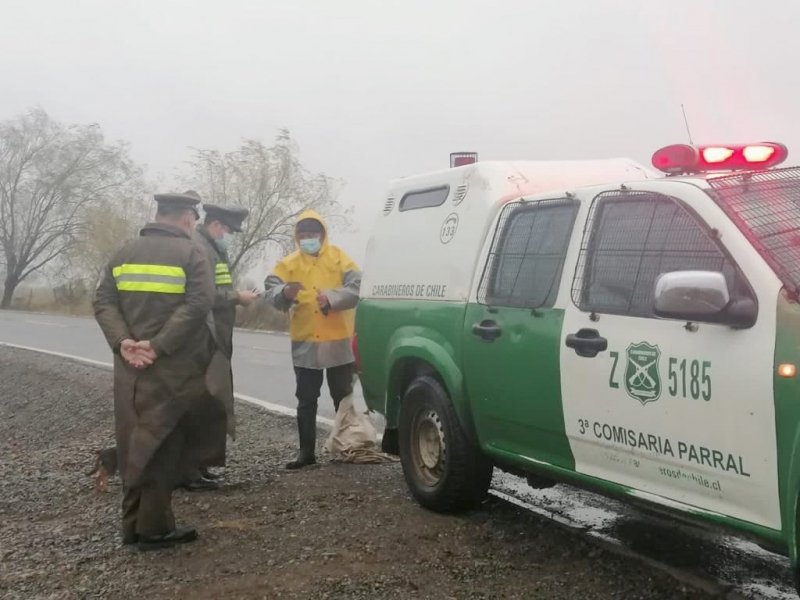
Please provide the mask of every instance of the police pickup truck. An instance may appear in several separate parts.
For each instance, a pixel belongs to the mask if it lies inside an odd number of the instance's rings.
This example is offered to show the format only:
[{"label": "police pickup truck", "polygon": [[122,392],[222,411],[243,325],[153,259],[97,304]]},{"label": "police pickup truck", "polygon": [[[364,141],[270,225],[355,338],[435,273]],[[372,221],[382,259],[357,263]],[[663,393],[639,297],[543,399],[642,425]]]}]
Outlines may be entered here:
[{"label": "police pickup truck", "polygon": [[777,168],[789,155],[782,143],[708,146],[672,145],[656,151],[651,168],[626,159],[568,162],[480,162],[468,156],[451,157],[451,169],[394,180],[369,241],[356,322],[356,351],[367,406],[385,416],[388,433],[396,432],[405,479],[416,501],[431,510],[451,511],[475,506],[486,496],[494,467],[524,476],[537,488],[566,483],[698,522],[731,529],[798,560],[800,464],[800,168]]}]

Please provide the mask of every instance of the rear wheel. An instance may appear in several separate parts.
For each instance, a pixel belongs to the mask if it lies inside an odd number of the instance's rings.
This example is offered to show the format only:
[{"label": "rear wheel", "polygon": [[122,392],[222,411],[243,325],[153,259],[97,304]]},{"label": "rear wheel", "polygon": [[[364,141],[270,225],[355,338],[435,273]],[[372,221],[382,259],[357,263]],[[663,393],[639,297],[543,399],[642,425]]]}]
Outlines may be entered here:
[{"label": "rear wheel", "polygon": [[405,479],[413,496],[423,507],[440,512],[451,512],[475,507],[486,498],[492,475],[492,464],[469,439],[463,430],[445,389],[434,377],[427,375],[416,378],[407,389],[400,408],[399,425],[399,450]]}]

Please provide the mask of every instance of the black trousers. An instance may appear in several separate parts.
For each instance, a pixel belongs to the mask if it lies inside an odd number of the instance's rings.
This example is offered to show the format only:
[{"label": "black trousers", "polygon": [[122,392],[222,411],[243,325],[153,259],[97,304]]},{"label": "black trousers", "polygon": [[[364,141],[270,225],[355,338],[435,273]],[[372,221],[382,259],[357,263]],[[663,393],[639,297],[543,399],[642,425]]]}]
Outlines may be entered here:
[{"label": "black trousers", "polygon": [[354,363],[347,364],[323,370],[295,367],[296,381],[296,396],[298,400],[298,416],[303,415],[316,416],[319,398],[323,382],[323,376],[326,376],[330,394],[333,400],[336,411],[341,401],[353,392],[353,379],[355,372],[355,367]]}]

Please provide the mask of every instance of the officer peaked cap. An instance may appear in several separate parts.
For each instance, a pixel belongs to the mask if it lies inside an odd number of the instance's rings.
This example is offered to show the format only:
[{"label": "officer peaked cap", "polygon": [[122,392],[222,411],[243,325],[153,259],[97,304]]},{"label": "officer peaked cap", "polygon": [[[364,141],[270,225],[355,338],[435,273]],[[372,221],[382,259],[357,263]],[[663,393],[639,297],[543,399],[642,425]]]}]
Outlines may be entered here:
[{"label": "officer peaked cap", "polygon": [[208,218],[219,222],[228,227],[235,232],[241,232],[244,219],[249,215],[249,210],[245,208],[233,205],[224,205],[204,204],[203,208]]},{"label": "officer peaked cap", "polygon": [[195,190],[189,190],[183,193],[171,193],[155,194],[154,198],[160,207],[180,208],[192,210],[199,219],[199,214],[197,205],[201,203],[200,195]]}]

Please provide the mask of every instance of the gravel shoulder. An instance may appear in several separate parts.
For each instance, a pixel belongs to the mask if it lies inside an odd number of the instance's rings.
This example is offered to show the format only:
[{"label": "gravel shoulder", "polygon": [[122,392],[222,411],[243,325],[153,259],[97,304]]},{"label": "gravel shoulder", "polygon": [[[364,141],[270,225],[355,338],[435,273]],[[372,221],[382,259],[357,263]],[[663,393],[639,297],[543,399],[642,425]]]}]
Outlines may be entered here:
[{"label": "gravel shoulder", "polygon": [[141,554],[121,547],[118,530],[121,493],[119,479],[113,479],[109,494],[96,494],[89,476],[95,450],[112,445],[111,372],[25,351],[0,348],[0,597],[9,599],[136,598],[223,598],[352,599],[429,598],[456,599],[701,599],[714,597],[682,585],[661,572],[632,559],[620,557],[551,522],[493,498],[481,510],[457,517],[434,514],[418,507],[408,495],[399,464],[347,465],[323,461],[318,467],[291,474],[281,466],[294,455],[295,435],[294,420],[238,404],[238,439],[231,443],[224,489],[202,494],[176,493],[174,505],[178,520],[198,526],[201,537],[196,543],[162,552]]}]

